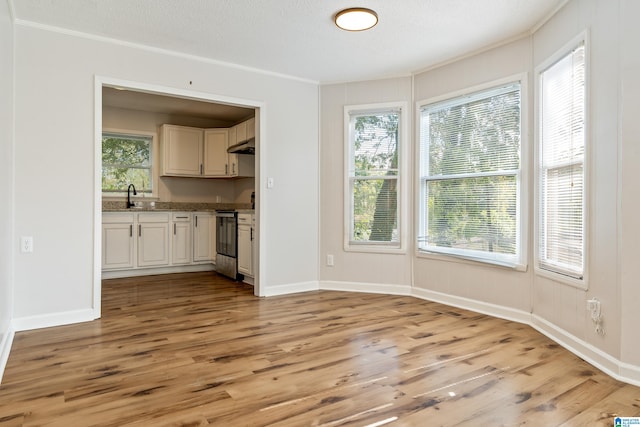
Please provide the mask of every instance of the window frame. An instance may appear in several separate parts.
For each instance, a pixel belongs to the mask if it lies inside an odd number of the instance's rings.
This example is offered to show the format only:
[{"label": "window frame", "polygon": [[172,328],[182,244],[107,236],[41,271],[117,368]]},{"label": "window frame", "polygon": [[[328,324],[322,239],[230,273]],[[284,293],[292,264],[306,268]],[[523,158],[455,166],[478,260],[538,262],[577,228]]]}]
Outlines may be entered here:
[{"label": "window frame", "polygon": [[[589,100],[590,96],[589,86],[590,74],[590,53],[589,32],[585,30],[576,36],[540,63],[535,69],[535,83],[536,87],[535,108],[536,113],[534,163],[535,184],[534,209],[534,271],[536,275],[542,277],[583,290],[588,290],[589,286],[589,202],[591,145],[590,110]],[[582,162],[583,172],[583,233],[582,238],[583,262],[581,279],[561,271],[542,267],[540,258],[542,225],[541,210],[541,185],[542,103],[542,89],[541,79],[542,73],[561,60],[568,57],[580,44],[584,44],[584,79],[585,83],[584,92],[584,157]]]},{"label": "window frame", "polygon": [[[142,193],[141,189],[136,189],[139,195],[135,196],[131,195],[132,199],[144,198],[149,200],[158,199],[158,175],[159,145],[157,133],[148,131],[117,128],[108,128],[104,127],[101,132],[101,142],[104,134],[151,138],[150,146],[151,174],[151,183],[152,189],[151,193]],[[127,191],[107,192],[103,191],[101,183],[101,193],[103,198],[116,199],[127,197]],[[101,166],[102,168],[102,156],[100,153]]]},{"label": "window frame", "polygon": [[[343,167],[344,173],[344,203],[343,234],[344,238],[343,247],[345,251],[352,252],[387,253],[395,253],[399,254],[406,253],[408,234],[407,227],[408,221],[407,217],[409,196],[408,191],[408,180],[409,168],[408,163],[410,156],[409,149],[409,121],[408,103],[403,101],[368,104],[344,105],[344,137],[343,141],[344,153],[344,163]],[[353,209],[353,200],[351,190],[351,163],[353,143],[352,143],[351,115],[361,115],[372,114],[394,110],[399,110],[398,127],[398,139],[397,143],[398,155],[397,196],[397,216],[398,242],[366,242],[360,243],[352,240]]]},{"label": "window frame", "polygon": [[[530,152],[529,131],[529,110],[528,73],[523,72],[441,95],[417,101],[415,105],[415,130],[416,134],[415,147],[416,152],[415,167],[416,173],[415,184],[416,188],[415,227],[415,254],[417,258],[425,258],[476,265],[480,264],[511,269],[517,271],[526,272],[528,268],[529,236],[529,166]],[[517,181],[516,210],[519,221],[516,237],[516,255],[510,260],[474,256],[475,252],[470,250],[448,251],[426,250],[420,247],[419,239],[427,225],[426,219],[428,214],[425,210],[423,199],[422,153],[421,128],[421,119],[422,109],[429,105],[444,103],[458,98],[471,97],[483,91],[489,92],[505,85],[520,84],[520,165],[519,172],[515,174]]]}]

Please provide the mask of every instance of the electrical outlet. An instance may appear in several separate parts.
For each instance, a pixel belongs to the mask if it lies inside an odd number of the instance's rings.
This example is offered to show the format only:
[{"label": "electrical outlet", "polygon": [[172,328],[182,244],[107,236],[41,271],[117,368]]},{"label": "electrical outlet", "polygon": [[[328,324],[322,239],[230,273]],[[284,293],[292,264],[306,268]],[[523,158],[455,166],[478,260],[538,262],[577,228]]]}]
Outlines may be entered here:
[{"label": "electrical outlet", "polygon": [[20,244],[21,252],[24,253],[32,253],[33,251],[33,237],[29,236],[22,236],[20,240]]},{"label": "electrical outlet", "polygon": [[334,266],[334,256],[328,253],[326,261],[328,267],[329,266]]}]

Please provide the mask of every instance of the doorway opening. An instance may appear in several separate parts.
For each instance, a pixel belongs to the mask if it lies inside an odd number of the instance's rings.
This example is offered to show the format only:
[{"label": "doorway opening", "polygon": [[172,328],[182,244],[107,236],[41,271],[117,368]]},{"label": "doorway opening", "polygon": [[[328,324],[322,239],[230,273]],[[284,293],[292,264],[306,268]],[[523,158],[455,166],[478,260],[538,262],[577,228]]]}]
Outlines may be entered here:
[{"label": "doorway opening", "polygon": [[[95,319],[101,317],[102,275],[102,225],[103,199],[102,134],[105,129],[110,131],[119,130],[130,134],[135,131],[156,136],[151,149],[150,159],[157,165],[153,177],[142,194],[149,197],[149,203],[164,199],[179,202],[225,203],[231,205],[251,202],[255,217],[255,230],[251,233],[255,241],[253,283],[255,295],[261,296],[259,260],[260,234],[260,153],[264,139],[260,137],[265,122],[259,118],[264,117],[264,105],[257,101],[115,79],[104,77],[95,77],[95,126],[94,246],[93,310]],[[255,122],[255,154],[251,156],[239,154],[245,163],[253,161],[254,177],[231,177],[220,179],[191,178],[164,176],[160,177],[160,125],[165,123],[177,126],[200,128],[229,128],[251,117]],[[115,192],[109,200],[123,200],[124,194]]]}]

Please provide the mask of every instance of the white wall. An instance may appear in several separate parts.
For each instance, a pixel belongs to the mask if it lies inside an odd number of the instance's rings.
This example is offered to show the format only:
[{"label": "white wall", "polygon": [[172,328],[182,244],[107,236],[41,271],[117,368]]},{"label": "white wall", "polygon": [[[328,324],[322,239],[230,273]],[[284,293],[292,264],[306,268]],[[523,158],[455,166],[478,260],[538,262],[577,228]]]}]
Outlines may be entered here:
[{"label": "white wall", "polygon": [[200,93],[256,101],[265,106],[261,111],[261,175],[274,177],[275,188],[259,190],[260,281],[264,293],[275,293],[280,285],[291,289],[317,282],[318,222],[318,89],[316,84],[227,67],[188,57],[171,55],[58,33],[20,24],[15,27],[16,77],[15,121],[16,144],[15,161],[15,234],[34,236],[34,253],[28,256],[19,254],[15,262],[15,317],[19,325],[55,323],[90,317],[93,298],[92,291],[94,248],[94,134],[94,77],[99,76]]},{"label": "white wall", "polygon": [[640,3],[636,0],[622,0],[620,10],[621,24],[619,51],[621,58],[621,77],[618,89],[620,96],[620,109],[622,116],[620,133],[621,145],[619,156],[621,167],[621,194],[620,213],[621,225],[619,229],[620,242],[619,249],[621,270],[620,275],[620,282],[621,350],[620,358],[624,362],[640,367],[640,339],[638,339],[638,304],[640,300],[640,288],[639,284],[640,270],[640,222],[638,218],[640,207],[640,129],[640,55],[637,44],[640,39],[640,27],[637,22],[640,12]]},{"label": "white wall", "polygon": [[[622,230],[619,215],[619,158],[621,154],[618,131],[620,115],[618,92],[620,74],[619,65],[620,28],[619,1],[580,0],[570,2],[533,36],[533,55],[534,67],[540,64],[585,30],[589,32],[587,74],[589,119],[588,123],[587,206],[587,291],[553,281],[540,276],[534,276],[533,299],[534,314],[553,325],[553,329],[589,344],[616,359],[620,359],[620,287],[619,266],[620,252],[618,232]],[[597,335],[585,308],[587,298],[595,297],[601,300],[606,332],[604,336]]]},{"label": "white wall", "polygon": [[[406,102],[410,110],[403,113],[408,115],[408,123],[412,123],[411,92],[411,77],[384,80],[325,85],[321,89],[321,200],[320,204],[321,216],[320,277],[325,288],[357,289],[358,284],[368,284],[368,290],[373,284],[378,285],[378,289],[393,292],[401,292],[400,288],[411,286],[411,244],[404,255],[355,252],[346,252],[343,247],[344,221],[344,106],[390,102]],[[334,255],[334,267],[327,266],[325,261],[327,253]],[[408,173],[403,177],[410,187],[412,183],[412,175]],[[406,131],[412,134],[412,126]],[[411,221],[407,216],[406,221]]]},{"label": "white wall", "polygon": [[12,338],[11,322],[13,307],[13,278],[12,274],[13,262],[13,252],[18,245],[14,240],[12,232],[13,218],[13,78],[13,25],[6,2],[0,2],[0,381],[7,360]]},{"label": "white wall", "polygon": [[[460,262],[450,258],[422,258],[415,259],[414,270],[414,285],[416,289],[440,293],[496,305],[526,313],[530,312],[531,265],[526,273],[502,267],[491,266],[470,262]],[[420,74],[415,77],[415,99],[419,102],[472,88],[484,84],[530,72],[531,68],[531,40],[527,37],[499,47]],[[522,166],[524,171],[530,170],[532,160],[531,91],[531,84],[524,84],[523,89],[523,108]],[[523,172],[523,196],[530,206],[528,187],[527,174]],[[525,245],[530,263],[531,253]],[[525,216],[530,210],[524,210]],[[528,223],[526,215],[524,221]],[[533,232],[530,226],[529,233]]]},{"label": "white wall", "polygon": [[[204,202],[215,203],[218,195],[223,203],[249,203],[251,192],[255,186],[255,178],[214,179],[171,177],[158,177],[157,200],[164,202]],[[162,138],[160,126],[164,124],[172,124],[205,128],[228,127],[229,123],[213,119],[172,115],[104,106],[102,115],[103,129],[115,129],[155,133],[157,139]],[[154,160],[158,166],[160,161],[159,150],[155,151]],[[159,175],[159,167],[155,169],[155,173]]]}]

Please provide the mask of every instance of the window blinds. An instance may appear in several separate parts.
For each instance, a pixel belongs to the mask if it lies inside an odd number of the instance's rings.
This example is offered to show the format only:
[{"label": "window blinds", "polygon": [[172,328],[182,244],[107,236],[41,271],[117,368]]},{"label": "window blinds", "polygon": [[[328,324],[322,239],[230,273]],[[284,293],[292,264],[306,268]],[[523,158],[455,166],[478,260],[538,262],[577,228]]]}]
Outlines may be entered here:
[{"label": "window blinds", "polygon": [[539,267],[582,280],[584,268],[584,219],[585,173],[584,169],[585,151],[585,47],[583,42],[567,55],[542,72],[540,76],[541,100],[540,117],[540,149],[539,154],[540,164],[539,177],[540,181],[539,208]]},{"label": "window blinds", "polygon": [[449,253],[475,259],[514,264],[520,262],[519,234],[520,230],[519,207],[521,119],[521,96],[519,83],[512,83],[426,106],[421,109],[420,131],[421,147],[421,229],[419,241],[419,248],[428,251]]}]

